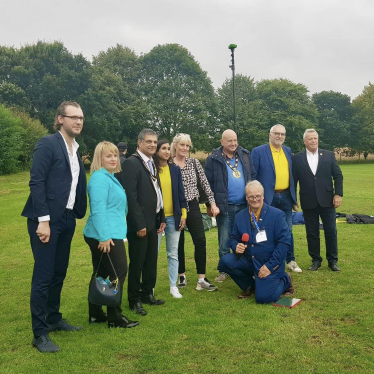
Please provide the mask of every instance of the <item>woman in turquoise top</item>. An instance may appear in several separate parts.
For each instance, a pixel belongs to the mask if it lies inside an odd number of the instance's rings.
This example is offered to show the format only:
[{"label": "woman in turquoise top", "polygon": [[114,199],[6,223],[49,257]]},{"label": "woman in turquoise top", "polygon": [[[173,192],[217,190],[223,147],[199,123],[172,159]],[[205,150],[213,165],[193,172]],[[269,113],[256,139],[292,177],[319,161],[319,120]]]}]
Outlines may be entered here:
[{"label": "woman in turquoise top", "polygon": [[[102,256],[102,252],[109,253],[112,262],[119,279],[119,290],[122,299],[123,286],[127,273],[127,260],[124,242],[127,232],[126,216],[127,212],[127,197],[121,185],[115,177],[113,173],[121,171],[118,150],[114,144],[105,141],[97,144],[91,166],[91,177],[87,187],[90,206],[90,213],[85,227],[83,231],[85,241],[89,245],[92,255],[93,277],[98,267],[97,276],[114,281],[116,277],[107,255]],[[89,303],[89,323],[102,323],[108,321],[108,327],[130,328],[140,324],[136,321],[129,321],[122,313],[121,306],[113,307],[107,307],[107,316],[100,306]]]}]

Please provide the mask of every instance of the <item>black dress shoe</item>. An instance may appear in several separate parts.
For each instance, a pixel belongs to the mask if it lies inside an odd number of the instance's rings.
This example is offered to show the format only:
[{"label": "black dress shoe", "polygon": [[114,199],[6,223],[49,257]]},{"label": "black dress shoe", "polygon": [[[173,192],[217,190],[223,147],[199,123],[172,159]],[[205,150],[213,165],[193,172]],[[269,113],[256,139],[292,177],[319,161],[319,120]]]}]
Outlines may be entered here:
[{"label": "black dress shoe", "polygon": [[36,338],[34,338],[32,342],[33,346],[35,346],[40,352],[45,353],[53,353],[61,350],[60,349],[60,348],[52,342],[48,335],[43,335]]},{"label": "black dress shoe", "polygon": [[141,297],[141,302],[145,304],[154,305],[161,305],[165,303],[165,301],[161,299],[157,299],[154,297],[155,296],[151,294],[146,296]]},{"label": "black dress shoe", "polygon": [[321,267],[321,263],[317,262],[313,262],[311,266],[307,269],[311,271],[316,271]]},{"label": "black dress shoe", "polygon": [[143,308],[141,302],[136,302],[134,305],[130,306],[130,309],[136,313],[142,316],[143,316],[147,315],[147,311]]},{"label": "black dress shoe", "polygon": [[328,267],[333,271],[339,271],[337,272],[341,271],[336,262],[332,262],[328,264]]},{"label": "black dress shoe", "polygon": [[108,328],[131,328],[139,325],[139,322],[137,321],[133,321],[126,319],[128,318],[122,315],[121,320],[122,321],[116,322],[108,322]]},{"label": "black dress shoe", "polygon": [[83,327],[81,326],[74,326],[68,323],[63,319],[61,319],[55,324],[49,324],[49,332],[56,331],[77,331],[83,329]]},{"label": "black dress shoe", "polygon": [[96,316],[89,316],[89,323],[91,324],[98,323],[102,323],[107,322],[107,315],[104,313],[100,314],[102,315]]}]

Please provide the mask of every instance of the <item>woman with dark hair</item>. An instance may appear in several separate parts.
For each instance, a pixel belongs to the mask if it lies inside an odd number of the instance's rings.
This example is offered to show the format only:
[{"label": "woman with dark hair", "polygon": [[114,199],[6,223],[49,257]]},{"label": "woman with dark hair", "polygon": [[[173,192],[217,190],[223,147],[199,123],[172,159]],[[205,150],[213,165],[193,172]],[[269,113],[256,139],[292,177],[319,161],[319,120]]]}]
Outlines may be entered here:
[{"label": "woman with dark hair", "polygon": [[[214,196],[199,160],[186,157],[192,147],[191,139],[188,134],[177,134],[173,140],[171,151],[174,162],[180,167],[185,194],[188,206],[188,212],[186,222],[187,227],[191,235],[195,248],[195,254],[194,254],[198,279],[196,290],[216,291],[217,287],[210,283],[206,276],[206,240],[201,213],[199,205],[199,196],[198,183],[203,188],[208,198],[213,216],[217,216],[220,211],[215,202]],[[178,251],[180,280],[178,285],[179,289],[185,287],[187,283],[185,272],[184,237],[184,232],[182,232],[180,238]]]},{"label": "woman with dark hair", "polygon": [[[170,142],[166,139],[158,141],[156,153],[154,157],[160,180],[162,192],[164,210],[166,222],[165,234],[170,286],[170,293],[175,298],[183,298],[177,286],[178,276],[178,245],[181,231],[184,229],[187,215],[187,205],[182,180],[180,168],[173,163],[170,156]],[[158,233],[158,238],[160,247],[162,237],[162,233]]]}]

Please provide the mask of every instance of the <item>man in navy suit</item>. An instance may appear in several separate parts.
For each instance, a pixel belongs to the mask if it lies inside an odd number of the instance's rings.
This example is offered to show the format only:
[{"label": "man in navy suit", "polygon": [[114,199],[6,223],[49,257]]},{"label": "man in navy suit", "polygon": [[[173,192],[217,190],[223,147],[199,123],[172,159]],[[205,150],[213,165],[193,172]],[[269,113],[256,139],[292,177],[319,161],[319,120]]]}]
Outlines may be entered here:
[{"label": "man in navy suit", "polygon": [[338,257],[336,219],[336,214],[335,209],[341,205],[343,193],[343,176],[340,168],[337,163],[333,152],[318,148],[319,141],[317,132],[313,129],[307,129],[303,137],[306,150],[295,154],[293,160],[293,175],[296,189],[298,181],[300,184],[300,201],[303,212],[307,237],[309,255],[312,257],[312,264],[308,270],[315,271],[321,266],[322,258],[320,255],[320,239],[319,218],[320,216],[323,224],[326,248],[326,257],[328,261],[328,267],[333,271],[341,271],[337,265]]},{"label": "man in navy suit", "polygon": [[84,118],[82,110],[77,102],[63,102],[57,110],[54,125],[56,133],[42,138],[35,147],[30,175],[30,195],[23,210],[22,215],[28,218],[27,223],[34,260],[30,305],[32,318],[32,326],[34,335],[33,344],[40,352],[55,352],[61,349],[51,341],[48,335],[50,331],[64,330],[71,331],[82,329],[71,325],[62,319],[60,311],[60,296],[68,265],[71,243],[75,229],[75,218],[83,218],[86,212],[87,203],[86,192],[86,177],[83,163],[77,151],[79,146],[75,139],[82,131]]},{"label": "man in navy suit", "polygon": [[[227,254],[222,257],[219,264],[219,269],[230,275],[235,282],[243,291],[237,298],[248,298],[255,294],[257,303],[270,303],[279,299],[281,295],[291,295],[295,292],[290,277],[285,271],[285,260],[290,244],[290,232],[286,220],[285,213],[264,203],[264,189],[260,182],[256,181],[247,182],[245,192],[249,208],[241,210],[235,217],[235,221],[231,236],[230,247],[234,253]],[[243,243],[243,234],[248,234],[248,243]]]},{"label": "man in navy suit", "polygon": [[277,124],[270,129],[269,139],[269,143],[252,149],[252,158],[257,174],[257,179],[263,185],[265,192],[265,203],[281,210],[285,213],[287,222],[291,235],[291,245],[288,251],[286,259],[287,265],[287,269],[296,272],[302,272],[301,268],[296,264],[294,253],[294,243],[292,231],[292,209],[296,210],[297,201],[294,187],[294,183],[292,173],[292,156],[291,149],[283,145],[287,131],[283,125]]}]

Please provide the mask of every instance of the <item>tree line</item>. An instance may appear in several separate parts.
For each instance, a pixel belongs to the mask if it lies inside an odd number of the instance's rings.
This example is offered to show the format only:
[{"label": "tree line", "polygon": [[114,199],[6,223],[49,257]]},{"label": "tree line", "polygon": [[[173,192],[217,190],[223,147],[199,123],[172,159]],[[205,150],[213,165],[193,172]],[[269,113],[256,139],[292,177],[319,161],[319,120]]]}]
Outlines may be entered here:
[{"label": "tree line", "polygon": [[[118,45],[101,52],[90,61],[81,54],[72,55],[61,42],[46,43],[42,41],[19,48],[0,46],[0,173],[8,173],[29,166],[33,147],[39,137],[51,131],[55,110],[62,101],[71,100],[80,102],[85,114],[84,130],[78,140],[82,154],[91,155],[97,143],[105,139],[112,142],[127,141],[130,153],[135,149],[137,136],[141,129],[148,127],[157,131],[160,137],[170,139],[178,132],[185,132],[192,135],[195,150],[210,151],[219,145],[220,135],[224,129],[233,128],[233,106],[232,83],[229,78],[216,91],[205,72],[187,49],[177,44],[158,45],[146,54],[138,55],[128,47]],[[347,95],[338,92],[324,91],[310,96],[305,85],[285,79],[262,80],[258,82],[248,76],[236,75],[236,88],[237,126],[240,144],[250,149],[267,141],[270,127],[278,123],[285,125],[287,132],[287,144],[295,152],[303,148],[302,135],[305,129],[313,127],[320,132],[321,147],[331,150],[346,148],[351,154],[374,151],[374,86],[370,83],[363,90],[362,94],[353,100]],[[8,144],[18,138],[18,146],[11,149]],[[13,127],[15,135],[10,134]]]}]

